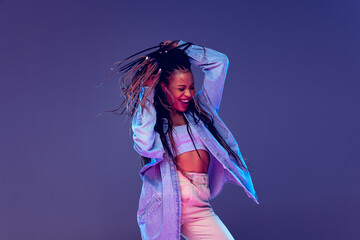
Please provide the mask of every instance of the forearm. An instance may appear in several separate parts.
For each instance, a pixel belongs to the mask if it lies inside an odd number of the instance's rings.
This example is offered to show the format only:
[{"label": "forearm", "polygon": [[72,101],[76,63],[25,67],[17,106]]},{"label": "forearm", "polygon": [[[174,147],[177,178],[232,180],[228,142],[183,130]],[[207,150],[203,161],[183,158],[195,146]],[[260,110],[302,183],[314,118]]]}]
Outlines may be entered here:
[{"label": "forearm", "polygon": [[[185,51],[190,58],[192,63],[203,70],[208,70],[210,67],[210,65],[224,65],[224,66],[228,65],[228,59],[226,55],[213,49],[193,44],[188,48]],[[180,46],[187,43],[186,42],[181,40],[178,42],[178,46]]]},{"label": "forearm", "polygon": [[[196,66],[200,68],[204,73],[204,81],[202,89],[203,93],[204,92],[217,112],[221,101],[223,89],[227,72],[229,61],[226,55],[215,50],[196,45],[192,45],[185,50],[185,51],[190,58],[191,63]],[[186,42],[180,41],[178,45],[180,46]]]},{"label": "forearm", "polygon": [[[154,89],[151,89],[150,93],[147,97],[144,108],[139,106],[133,117],[132,121],[132,125],[134,145],[134,149],[141,155],[145,157],[154,158],[162,158],[164,152],[160,138],[159,133],[155,132],[154,128],[156,123],[156,111],[153,104],[154,94]],[[141,91],[140,96],[140,101],[148,88],[148,87],[144,87]]]}]

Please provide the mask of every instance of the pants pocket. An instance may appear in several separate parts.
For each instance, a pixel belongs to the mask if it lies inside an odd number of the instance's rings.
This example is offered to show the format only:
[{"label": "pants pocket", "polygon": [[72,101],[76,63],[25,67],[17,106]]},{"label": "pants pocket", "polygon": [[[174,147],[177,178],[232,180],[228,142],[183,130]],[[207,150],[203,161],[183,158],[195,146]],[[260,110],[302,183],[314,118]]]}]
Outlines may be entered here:
[{"label": "pants pocket", "polygon": [[193,189],[194,189],[194,193],[197,197],[199,199],[203,202],[209,202],[210,196],[210,191],[209,187],[203,184],[194,184]]}]

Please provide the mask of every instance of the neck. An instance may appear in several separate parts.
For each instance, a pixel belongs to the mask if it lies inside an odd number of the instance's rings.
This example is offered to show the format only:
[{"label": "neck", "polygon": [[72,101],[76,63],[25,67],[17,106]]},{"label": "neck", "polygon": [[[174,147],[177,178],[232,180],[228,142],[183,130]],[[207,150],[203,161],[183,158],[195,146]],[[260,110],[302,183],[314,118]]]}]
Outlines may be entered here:
[{"label": "neck", "polygon": [[181,112],[175,111],[170,111],[169,114],[172,120],[178,119],[183,117],[183,114]]},{"label": "neck", "polygon": [[173,124],[177,125],[180,125],[185,124],[184,116],[182,112],[174,111],[170,111],[169,114],[171,119],[173,123]]}]

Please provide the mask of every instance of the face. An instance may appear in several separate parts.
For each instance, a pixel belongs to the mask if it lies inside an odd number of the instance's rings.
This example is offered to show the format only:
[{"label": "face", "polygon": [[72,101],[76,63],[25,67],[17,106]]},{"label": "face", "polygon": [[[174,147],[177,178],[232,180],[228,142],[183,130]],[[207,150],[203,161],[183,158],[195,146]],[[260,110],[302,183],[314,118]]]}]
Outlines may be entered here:
[{"label": "face", "polygon": [[167,100],[174,110],[181,112],[185,112],[186,111],[191,100],[196,93],[193,75],[191,71],[179,71],[174,73],[169,81],[168,87],[165,83],[162,83],[162,89],[166,94]]}]

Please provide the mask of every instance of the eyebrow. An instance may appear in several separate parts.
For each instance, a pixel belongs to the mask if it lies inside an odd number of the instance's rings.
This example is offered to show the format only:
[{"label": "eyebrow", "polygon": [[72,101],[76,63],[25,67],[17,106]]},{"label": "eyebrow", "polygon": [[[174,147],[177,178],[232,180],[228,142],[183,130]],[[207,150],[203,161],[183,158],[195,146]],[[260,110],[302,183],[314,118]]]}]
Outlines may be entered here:
[{"label": "eyebrow", "polygon": [[[186,85],[177,85],[179,88],[179,86],[186,87]],[[194,85],[194,83],[193,83],[189,86]]]}]

